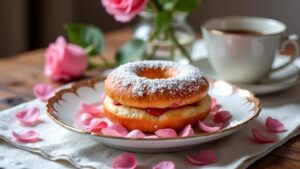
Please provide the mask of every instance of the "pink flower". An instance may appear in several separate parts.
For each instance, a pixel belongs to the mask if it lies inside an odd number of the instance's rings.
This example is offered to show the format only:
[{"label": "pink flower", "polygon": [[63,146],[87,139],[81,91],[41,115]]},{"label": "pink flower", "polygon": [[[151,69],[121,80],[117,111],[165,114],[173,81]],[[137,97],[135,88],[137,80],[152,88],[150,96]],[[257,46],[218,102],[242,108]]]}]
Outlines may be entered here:
[{"label": "pink flower", "polygon": [[49,77],[53,80],[56,81],[60,80],[64,80],[68,81],[78,77],[82,76],[87,67],[87,57],[82,48],[76,45],[67,43],[64,37],[63,36],[59,36],[56,41],[55,43],[51,43],[47,49],[45,55],[46,58],[44,70],[44,74]]},{"label": "pink flower", "polygon": [[148,1],[149,0],[102,0],[102,4],[105,8],[107,12],[108,13],[114,16],[115,19],[120,22],[127,22],[131,20],[139,13],[144,9]]}]

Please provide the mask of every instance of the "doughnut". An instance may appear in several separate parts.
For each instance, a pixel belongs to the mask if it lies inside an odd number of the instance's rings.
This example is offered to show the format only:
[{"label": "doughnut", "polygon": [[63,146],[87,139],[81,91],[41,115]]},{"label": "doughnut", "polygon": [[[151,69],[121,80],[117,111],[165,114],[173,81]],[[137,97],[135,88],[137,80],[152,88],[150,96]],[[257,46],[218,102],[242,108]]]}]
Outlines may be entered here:
[{"label": "doughnut", "polygon": [[199,69],[191,65],[168,61],[136,61],[138,62],[133,62],[122,65],[111,72],[105,81],[104,87],[106,93],[111,99],[117,103],[131,107],[140,108],[157,108],[178,107],[194,103],[202,99],[207,95],[209,84],[207,80]]},{"label": "doughnut", "polygon": [[145,109],[137,108],[119,104],[114,103],[114,100],[107,95],[103,103],[103,107],[105,116],[113,122],[121,124],[130,130],[138,129],[144,132],[154,132],[159,129],[167,128],[171,128],[176,130],[180,130],[189,124],[193,124],[199,121],[204,119],[206,117],[210,110],[211,103],[211,99],[209,95],[206,95],[203,99],[193,104],[181,107],[167,109],[161,114],[152,115]]}]

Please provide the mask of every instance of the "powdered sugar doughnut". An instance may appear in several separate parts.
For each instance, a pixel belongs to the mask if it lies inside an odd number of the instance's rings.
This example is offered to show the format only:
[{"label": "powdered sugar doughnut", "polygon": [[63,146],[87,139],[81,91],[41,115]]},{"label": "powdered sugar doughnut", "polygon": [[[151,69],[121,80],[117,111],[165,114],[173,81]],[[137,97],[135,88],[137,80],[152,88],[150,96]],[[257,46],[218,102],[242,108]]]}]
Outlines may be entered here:
[{"label": "powdered sugar doughnut", "polygon": [[191,65],[168,61],[138,61],[125,64],[112,71],[105,81],[105,93],[116,102],[123,105],[140,108],[155,108],[178,107],[194,103],[202,99],[207,95],[209,84],[206,78],[204,78],[202,72],[197,68]]},{"label": "powdered sugar doughnut", "polygon": [[170,128],[176,130],[180,130],[187,125],[196,123],[200,120],[202,120],[206,117],[210,110],[211,103],[211,99],[209,95],[206,95],[203,99],[193,104],[175,108],[168,108],[162,109],[152,108],[152,112],[149,111],[149,109],[144,109],[126,106],[124,105],[118,105],[114,104],[114,102],[111,98],[107,96],[104,101],[103,105],[105,116],[113,122],[116,123],[121,124],[130,130],[138,129],[144,132],[154,132],[159,129]]}]

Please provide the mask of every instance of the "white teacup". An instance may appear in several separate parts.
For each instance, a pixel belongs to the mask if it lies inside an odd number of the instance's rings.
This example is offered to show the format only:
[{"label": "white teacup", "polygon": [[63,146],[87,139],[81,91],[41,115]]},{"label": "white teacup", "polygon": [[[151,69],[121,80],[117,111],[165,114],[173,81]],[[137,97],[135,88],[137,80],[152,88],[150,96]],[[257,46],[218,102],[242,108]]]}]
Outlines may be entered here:
[{"label": "white teacup", "polygon": [[[219,77],[227,81],[238,83],[257,83],[259,80],[273,72],[284,68],[293,62],[295,58],[299,53],[299,46],[297,42],[297,35],[292,35],[287,38],[283,39],[283,33],[286,29],[286,25],[281,22],[271,19],[254,17],[234,16],[224,17],[210,19],[202,25],[202,31],[207,48],[209,60]],[[271,68],[277,52],[284,49],[289,43],[295,48],[296,54],[292,57],[290,57],[290,61],[285,64],[275,68]]]}]

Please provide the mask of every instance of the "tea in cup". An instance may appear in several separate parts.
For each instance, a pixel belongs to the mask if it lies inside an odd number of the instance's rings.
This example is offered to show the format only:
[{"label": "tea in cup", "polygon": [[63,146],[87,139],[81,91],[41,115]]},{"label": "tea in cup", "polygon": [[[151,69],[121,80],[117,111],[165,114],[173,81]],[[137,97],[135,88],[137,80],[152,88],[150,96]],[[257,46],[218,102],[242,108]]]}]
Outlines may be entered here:
[{"label": "tea in cup", "polygon": [[[284,40],[283,34],[286,29],[286,25],[276,20],[256,17],[234,16],[229,17],[213,18],[204,23],[201,28],[208,52],[208,58],[213,68],[221,79],[231,82],[238,83],[256,83],[273,72],[284,68],[293,62],[296,56],[299,55],[299,46],[297,42],[297,36],[295,35],[290,36]],[[276,54],[281,50],[285,49],[287,45],[291,45],[295,48],[296,54],[290,57],[290,61],[275,68],[272,67]]]}]

